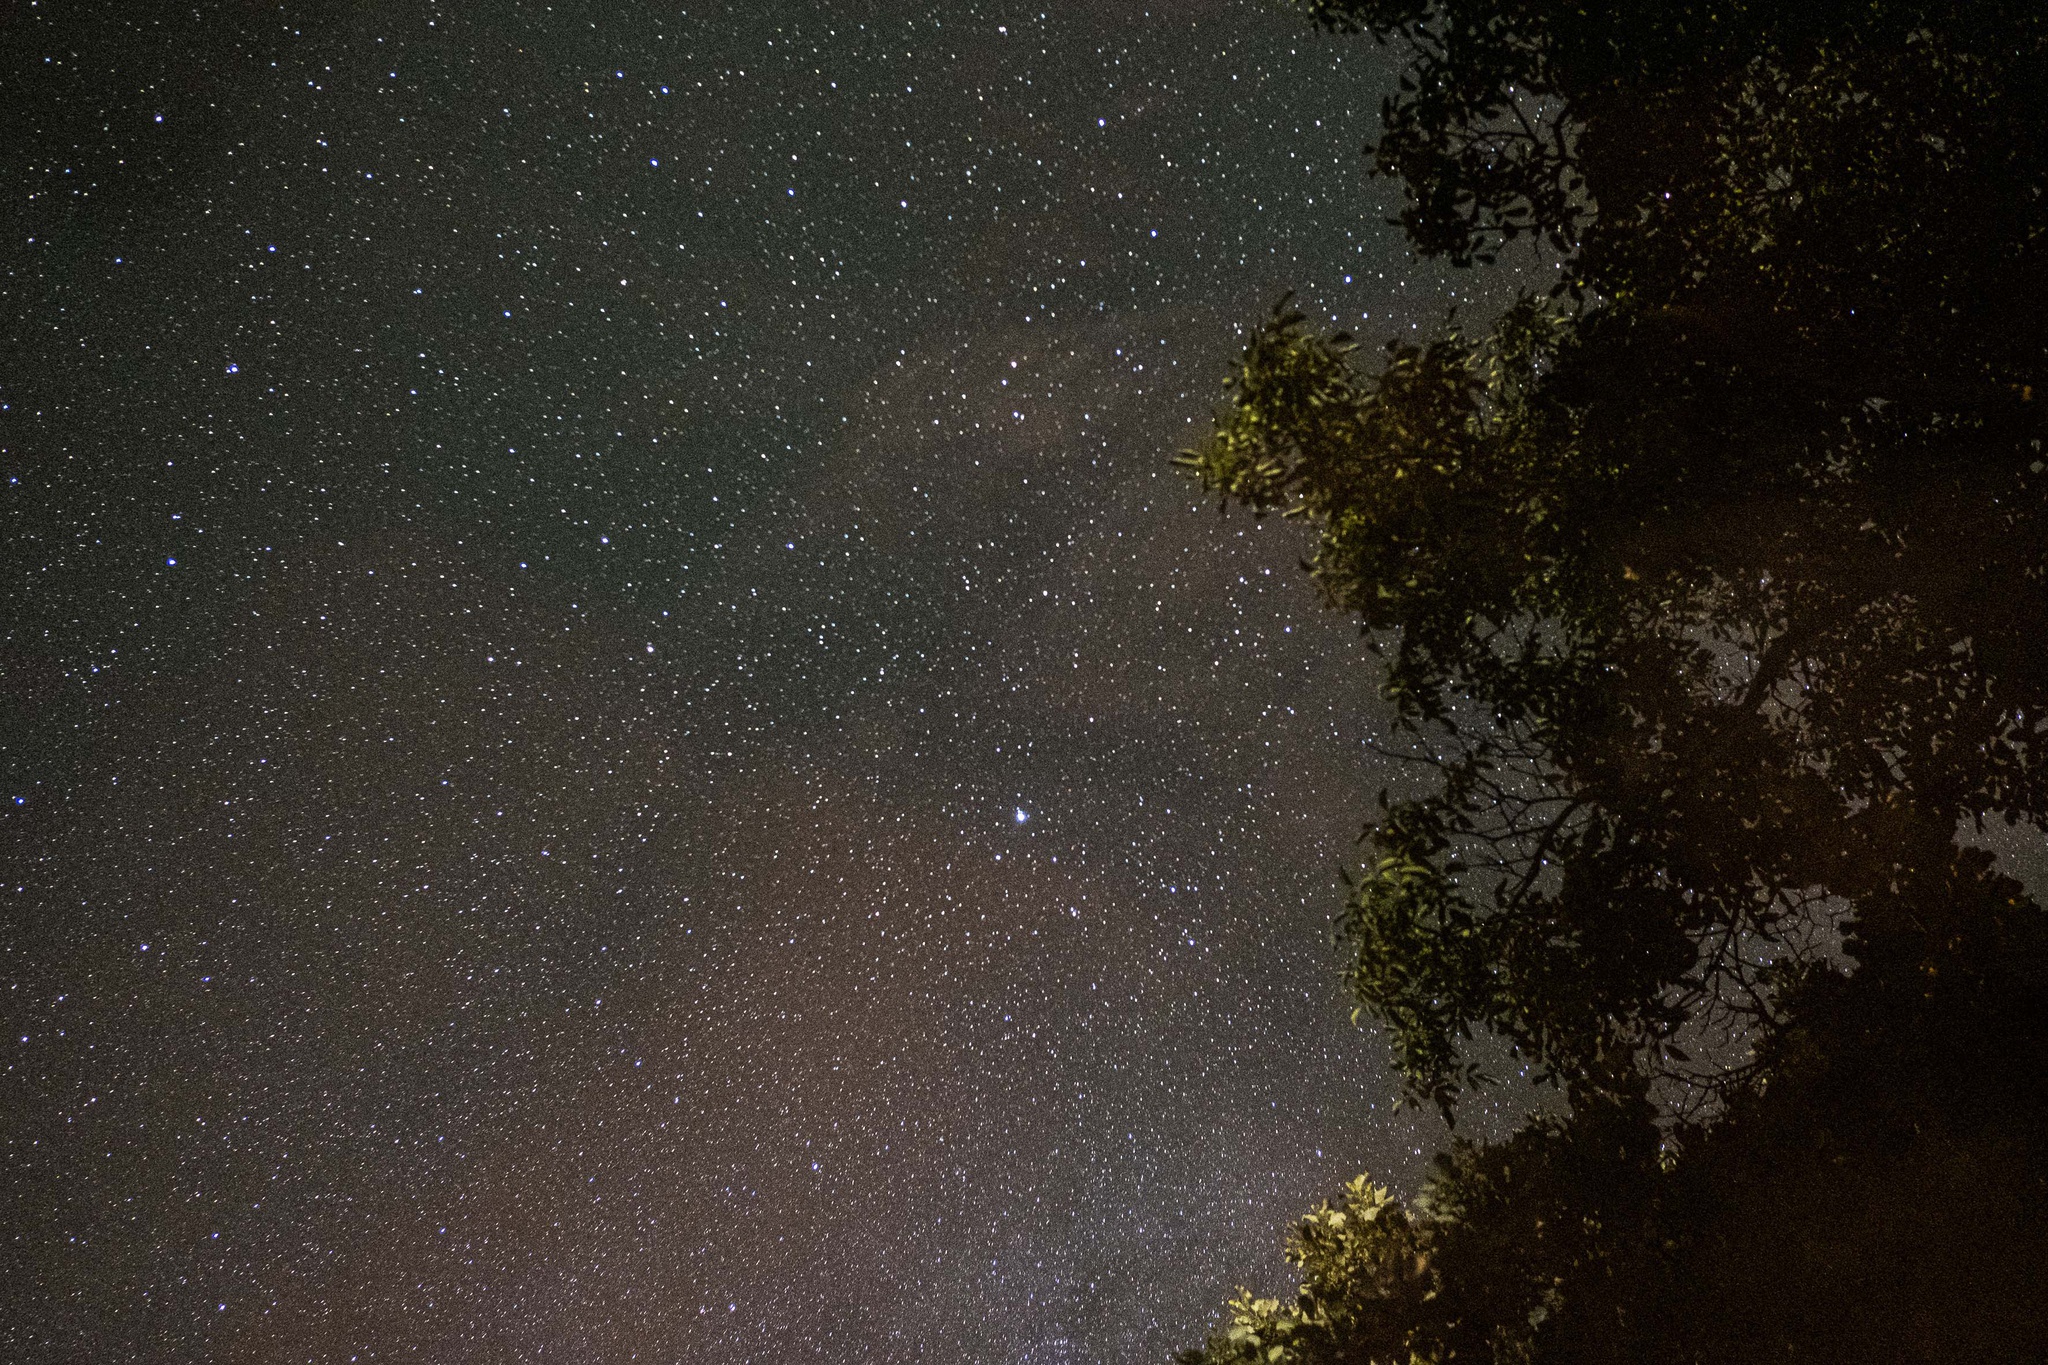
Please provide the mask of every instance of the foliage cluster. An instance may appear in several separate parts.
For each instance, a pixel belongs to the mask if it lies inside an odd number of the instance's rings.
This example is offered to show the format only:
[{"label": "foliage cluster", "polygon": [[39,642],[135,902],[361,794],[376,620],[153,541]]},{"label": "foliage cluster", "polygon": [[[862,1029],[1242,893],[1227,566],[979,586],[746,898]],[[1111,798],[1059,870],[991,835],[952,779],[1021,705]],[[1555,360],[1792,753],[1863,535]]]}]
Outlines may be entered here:
[{"label": "foliage cluster", "polygon": [[1359,1008],[1385,1027],[1411,1095],[1450,1112],[1479,1077],[1471,1039],[1492,1033],[1571,1098],[1571,1112],[1493,1148],[1455,1147],[1412,1212],[1360,1185],[1303,1224],[1292,1250],[1306,1277],[1298,1303],[1241,1300],[1206,1360],[1894,1358],[2039,1356],[2048,1328],[2010,1269],[2048,1251],[2041,1081],[2048,1078],[2048,930],[2039,904],[1955,836],[1995,819],[2048,829],[2048,492],[2041,413],[2048,396],[2048,10],[2007,0],[1583,3],[1536,0],[1305,0],[1318,23],[1396,44],[1409,60],[1371,157],[1409,193],[1402,222],[1417,250],[1470,264],[1531,238],[1559,254],[1560,287],[1512,308],[1489,334],[1395,344],[1372,370],[1348,336],[1320,337],[1283,309],[1252,336],[1213,435],[1185,463],[1225,503],[1308,518],[1321,533],[1310,570],[1325,597],[1386,644],[1389,697],[1430,787],[1384,806],[1342,924]]}]

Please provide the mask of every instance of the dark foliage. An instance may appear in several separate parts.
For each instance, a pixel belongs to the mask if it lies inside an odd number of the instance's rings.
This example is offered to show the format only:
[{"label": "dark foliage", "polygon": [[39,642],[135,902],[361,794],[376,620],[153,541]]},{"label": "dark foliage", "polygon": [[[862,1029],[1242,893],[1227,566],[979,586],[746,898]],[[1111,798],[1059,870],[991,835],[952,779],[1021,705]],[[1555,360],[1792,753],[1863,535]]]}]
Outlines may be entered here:
[{"label": "dark foliage", "polygon": [[1360,1009],[1385,1025],[1412,1094],[1450,1110],[1478,1078],[1471,1037],[1493,1033],[1572,1098],[1572,1114],[1493,1148],[1457,1147],[1413,1212],[1361,1186],[1302,1226],[1300,1304],[1243,1303],[1209,1360],[2041,1358],[2048,1345],[2036,1270],[2048,1248],[2043,1082],[2048,1079],[2048,930],[2040,905],[1955,836],[1992,819],[2048,828],[2048,487],[2040,415],[2048,394],[2048,10],[2016,3],[1598,4],[1320,0],[1306,7],[1327,27],[1401,44],[1411,60],[1372,155],[1410,194],[1403,221],[1417,250],[1470,263],[1529,236],[1566,255],[1561,289],[1513,309],[1490,335],[1394,346],[1372,374],[1352,346],[1280,312],[1253,337],[1214,436],[1186,462],[1226,502],[1309,517],[1320,529],[1316,582],[1388,647],[1390,694],[1434,787],[1385,805],[1343,922]]}]

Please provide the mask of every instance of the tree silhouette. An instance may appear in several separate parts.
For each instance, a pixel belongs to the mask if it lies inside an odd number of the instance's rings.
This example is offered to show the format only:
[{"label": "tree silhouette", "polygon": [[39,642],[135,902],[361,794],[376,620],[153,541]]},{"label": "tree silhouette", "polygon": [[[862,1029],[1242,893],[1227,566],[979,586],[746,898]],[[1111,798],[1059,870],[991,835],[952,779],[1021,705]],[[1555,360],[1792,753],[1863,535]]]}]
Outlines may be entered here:
[{"label": "tree silhouette", "polygon": [[1956,833],[1994,819],[2048,828],[2048,504],[2036,387],[2048,371],[2048,11],[2017,3],[1594,4],[1324,0],[1304,6],[1325,26],[1399,44],[1410,60],[1371,155],[1409,194],[1402,221],[1416,250],[1469,264],[1534,238],[1563,261],[1558,289],[1515,306],[1488,335],[1395,345],[1370,372],[1350,338],[1317,336],[1283,309],[1252,336],[1213,435],[1184,462],[1225,503],[1306,517],[1320,529],[1313,578],[1384,645],[1401,738],[1433,785],[1384,805],[1342,922],[1359,1009],[1384,1025],[1411,1095],[1450,1112],[1479,1077],[1473,1036],[1492,1033],[1571,1098],[1571,1112],[1493,1148],[1456,1146],[1412,1214],[1318,1213],[1294,1244],[1309,1284],[1297,1305],[1243,1303],[1206,1358],[1290,1360],[1815,1358],[2038,1358],[2048,1325],[2014,1270],[2048,1251],[2042,1081],[2048,1078],[2048,942],[2040,906]]}]

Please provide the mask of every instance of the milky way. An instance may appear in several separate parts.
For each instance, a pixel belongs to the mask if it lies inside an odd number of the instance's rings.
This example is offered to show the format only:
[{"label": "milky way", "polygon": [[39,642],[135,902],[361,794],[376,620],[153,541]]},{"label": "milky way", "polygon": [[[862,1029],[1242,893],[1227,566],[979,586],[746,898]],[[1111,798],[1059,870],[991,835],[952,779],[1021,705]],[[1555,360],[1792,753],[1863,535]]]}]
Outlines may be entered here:
[{"label": "milky way", "polygon": [[1394,1103],[1381,1045],[1349,1024],[1329,928],[1342,866],[1386,782],[1372,654],[1299,576],[1300,529],[1201,509],[1169,459],[1203,430],[1240,331],[1291,288],[1313,316],[1374,341],[1436,324],[1475,284],[1410,264],[1360,156],[1389,73],[1385,54],[1250,1],[732,6],[40,3],[0,25],[8,134],[0,150],[0,677],[0,962],[5,978],[5,1343],[16,1361],[1142,1361],[1195,1341],[1233,1284],[1276,1285],[1284,1223],[1359,1169],[1410,1185],[1439,1130]]}]

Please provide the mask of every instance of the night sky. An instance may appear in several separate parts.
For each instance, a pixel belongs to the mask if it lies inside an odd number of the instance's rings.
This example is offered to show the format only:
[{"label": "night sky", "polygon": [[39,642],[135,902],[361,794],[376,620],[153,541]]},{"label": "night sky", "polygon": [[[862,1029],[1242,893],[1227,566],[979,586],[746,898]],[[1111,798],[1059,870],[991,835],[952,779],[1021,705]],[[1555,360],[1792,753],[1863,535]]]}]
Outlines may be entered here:
[{"label": "night sky", "polygon": [[1391,64],[1256,0],[717,6],[9,2],[0,24],[0,977],[5,993],[0,1344],[12,1361],[1156,1361],[1197,1340],[1235,1284],[1279,1285],[1285,1223],[1361,1169],[1410,1189],[1441,1129],[1397,1108],[1381,1042],[1350,1024],[1330,928],[1338,873],[1390,772],[1372,654],[1300,576],[1301,528],[1215,515],[1168,462],[1203,432],[1243,327],[1293,287],[1310,313],[1372,341],[1435,324],[1472,289],[1512,289],[1412,264],[1361,159]]}]

